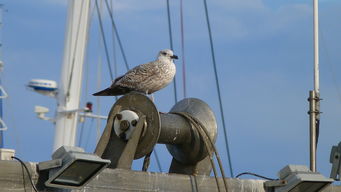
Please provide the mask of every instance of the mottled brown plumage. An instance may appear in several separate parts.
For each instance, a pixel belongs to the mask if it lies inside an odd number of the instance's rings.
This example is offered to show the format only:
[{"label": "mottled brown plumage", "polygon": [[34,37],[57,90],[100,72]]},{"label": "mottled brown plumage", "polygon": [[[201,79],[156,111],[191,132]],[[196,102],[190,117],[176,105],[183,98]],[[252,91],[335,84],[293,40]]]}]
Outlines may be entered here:
[{"label": "mottled brown plumage", "polygon": [[94,96],[113,96],[122,95],[134,91],[142,92],[148,94],[153,93],[165,87],[172,81],[174,77],[176,72],[176,67],[172,60],[178,58],[171,50],[166,49],[159,52],[157,60],[144,64],[142,64],[130,70],[124,75],[116,78],[110,87],[94,94]]}]

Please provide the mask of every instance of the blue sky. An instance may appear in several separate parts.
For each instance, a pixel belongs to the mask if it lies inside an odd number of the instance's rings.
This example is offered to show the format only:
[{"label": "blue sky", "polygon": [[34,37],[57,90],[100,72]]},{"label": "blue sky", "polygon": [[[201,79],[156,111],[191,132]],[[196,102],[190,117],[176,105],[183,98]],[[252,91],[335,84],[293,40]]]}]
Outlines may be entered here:
[{"label": "blue sky", "polygon": [[[249,171],[275,178],[278,171],[287,164],[300,164],[309,165],[308,114],[308,93],[313,87],[313,63],[312,0],[210,0],[208,5],[221,87],[234,173]],[[9,127],[5,134],[5,147],[16,149],[18,157],[26,161],[42,161],[50,159],[53,141],[54,125],[48,122],[37,119],[33,111],[35,105],[42,105],[50,108],[49,116],[53,116],[56,108],[55,100],[31,92],[24,87],[31,78],[43,78],[59,81],[63,53],[65,25],[67,10],[67,1],[53,0],[8,1],[1,1],[9,11],[4,14],[3,39],[3,59],[5,63],[5,69],[2,75],[4,86],[10,96],[4,103],[5,114],[4,118]],[[331,146],[341,141],[341,100],[340,77],[341,24],[337,18],[341,18],[341,2],[334,0],[320,0],[320,23],[321,33],[320,52],[322,109],[320,142],[318,148],[318,170],[328,177],[330,172],[329,155]],[[141,64],[154,59],[158,51],[169,47],[165,1],[114,0],[114,13],[120,35],[130,66]],[[228,173],[227,160],[224,143],[209,47],[209,41],[202,1],[189,0],[184,2],[185,52],[187,72],[187,96],[200,98],[209,104],[217,115],[219,134],[217,144]],[[84,86],[81,106],[88,101],[93,102],[96,110],[98,106],[96,99],[91,94],[110,84],[110,77],[106,66],[103,48],[99,42],[99,29],[96,14],[93,13],[87,58],[85,63]],[[174,0],[171,4],[172,20],[175,51],[181,58],[179,2]],[[174,105],[173,87],[169,86],[155,94],[156,104],[161,111],[167,112]],[[88,151],[94,151],[96,136],[96,122],[87,121],[84,126],[84,137],[80,145]],[[163,163],[163,171],[168,170],[171,157],[163,145],[156,148]],[[100,98],[100,114],[106,115],[114,101],[113,98]],[[181,62],[177,61],[178,72],[177,76],[179,96],[183,99]],[[118,74],[125,73],[124,63],[116,45],[117,52]],[[106,14],[105,21],[107,38],[112,47],[110,19]],[[151,171],[158,171],[154,158],[151,164]],[[100,74],[101,86],[97,87],[98,74]],[[141,163],[139,160],[134,167],[139,168]],[[103,120],[100,129],[106,124]],[[99,65],[103,70],[98,72]]]}]

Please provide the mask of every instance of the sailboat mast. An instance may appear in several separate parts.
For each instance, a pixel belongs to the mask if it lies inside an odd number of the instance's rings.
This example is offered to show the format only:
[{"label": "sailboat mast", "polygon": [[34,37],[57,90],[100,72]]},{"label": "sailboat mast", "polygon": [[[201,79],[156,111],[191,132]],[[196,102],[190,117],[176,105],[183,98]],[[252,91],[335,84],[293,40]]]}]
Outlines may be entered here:
[{"label": "sailboat mast", "polygon": [[78,116],[80,101],[82,81],[82,77],[84,58],[88,36],[89,16],[90,0],[68,0],[68,17],[65,41],[63,65],[61,73],[61,79],[57,99],[58,105],[56,122],[55,133],[55,137],[53,149],[54,151],[63,145],[73,146],[75,145]]}]

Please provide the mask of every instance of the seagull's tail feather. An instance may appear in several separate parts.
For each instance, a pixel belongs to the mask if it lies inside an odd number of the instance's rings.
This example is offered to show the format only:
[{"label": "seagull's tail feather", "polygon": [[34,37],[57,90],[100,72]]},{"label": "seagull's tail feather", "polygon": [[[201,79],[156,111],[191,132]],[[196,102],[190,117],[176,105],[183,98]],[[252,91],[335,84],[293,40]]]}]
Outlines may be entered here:
[{"label": "seagull's tail feather", "polygon": [[122,95],[128,93],[132,91],[132,89],[120,86],[116,86],[114,87],[110,87],[101,91],[97,92],[92,95],[96,96],[115,96]]}]

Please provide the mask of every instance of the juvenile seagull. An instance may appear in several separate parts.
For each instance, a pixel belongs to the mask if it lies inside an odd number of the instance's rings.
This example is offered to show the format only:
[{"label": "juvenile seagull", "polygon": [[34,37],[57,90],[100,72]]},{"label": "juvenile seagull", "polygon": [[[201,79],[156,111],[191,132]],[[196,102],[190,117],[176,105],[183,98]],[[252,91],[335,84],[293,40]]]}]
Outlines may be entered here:
[{"label": "juvenile seagull", "polygon": [[132,91],[136,91],[145,93],[150,94],[155,92],[165,87],[172,81],[174,77],[176,72],[176,68],[174,62],[173,64],[173,59],[178,59],[178,57],[172,53],[174,52],[170,49],[166,49],[160,51],[155,61],[144,64],[137,66],[130,70],[125,74],[115,79],[109,88],[103,90],[93,94],[95,96],[114,96],[126,94]]}]

